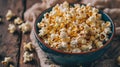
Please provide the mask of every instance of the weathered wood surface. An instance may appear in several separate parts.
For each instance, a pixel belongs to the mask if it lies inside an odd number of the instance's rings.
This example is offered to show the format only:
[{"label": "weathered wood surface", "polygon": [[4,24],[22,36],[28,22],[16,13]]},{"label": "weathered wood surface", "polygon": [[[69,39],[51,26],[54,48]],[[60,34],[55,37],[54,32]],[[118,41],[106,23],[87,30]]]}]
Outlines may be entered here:
[{"label": "weathered wood surface", "polygon": [[[19,32],[18,30],[18,32],[14,34],[10,34],[8,30],[8,25],[9,23],[13,23],[13,21],[7,21],[5,18],[6,12],[7,14],[8,9],[10,9],[18,16],[20,16],[21,12],[22,12],[23,8],[21,4],[22,4],[21,0],[0,0],[0,15],[2,18],[2,23],[0,23],[0,60],[1,62],[4,58],[4,57],[8,56],[12,57],[13,61],[12,59],[13,63],[13,65],[16,67],[18,67],[19,63],[19,47],[20,43],[21,35]],[[0,67],[5,67],[7,66],[3,66],[0,62]]]},{"label": "weathered wood surface", "polygon": [[[38,58],[37,55],[36,51],[33,52],[34,56],[33,61],[29,63],[25,63],[27,64],[23,63],[23,56],[24,52],[25,52],[23,48],[24,44],[22,43],[27,42],[31,42],[30,37],[29,39],[30,35],[29,33],[26,34],[22,34],[22,37],[20,51],[20,63],[19,67],[40,67],[40,63]],[[24,0],[23,4],[24,6],[22,7],[27,7],[23,9],[26,11],[26,9],[30,8],[34,3],[39,2],[39,0],[35,0],[31,1],[30,0],[26,0],[26,2],[25,4],[25,0]],[[24,16],[23,15],[23,17],[24,17]]]},{"label": "weathered wood surface", "polygon": [[[25,3],[22,3],[22,0],[0,0],[0,17],[2,17],[2,22],[4,23],[0,23],[0,62],[4,59],[4,57],[8,56],[12,57],[12,62],[13,60],[12,64],[16,67],[40,67],[39,60],[37,56],[37,54],[34,50],[34,58],[33,62],[25,64],[23,62],[23,52],[24,54],[23,46],[23,42],[28,42],[30,41],[29,34],[23,35],[25,34],[23,34],[18,30],[19,31],[14,34],[10,34],[8,30],[8,24],[13,23],[13,20],[9,21],[8,22],[5,18],[6,12],[7,14],[8,9],[10,9],[18,16],[22,18],[24,17],[23,15],[24,13],[23,12],[27,9],[25,8],[24,8],[27,2],[28,4],[26,5],[28,5],[27,8],[34,4],[34,3],[39,0],[37,0],[33,2],[34,1],[29,1],[29,0]],[[1,67],[6,67],[6,66],[0,63],[0,66]],[[32,3],[29,4],[29,2],[30,2]]]},{"label": "weathered wood surface", "polygon": [[[30,42],[30,40],[29,35],[31,34],[25,34],[25,35],[20,32],[19,30],[14,34],[10,34],[8,30],[7,31],[8,25],[9,23],[13,23],[13,21],[7,21],[5,18],[6,12],[7,14],[8,9],[10,9],[18,16],[22,18],[24,17],[23,15],[25,10],[29,8],[34,4],[42,1],[40,0],[26,0],[26,3],[22,3],[22,0],[0,0],[0,17],[2,17],[2,22],[4,23],[0,23],[0,62],[4,59],[4,57],[8,56],[12,57],[13,61],[12,64],[16,67],[42,67],[40,66],[40,62],[39,60],[36,52],[34,50],[34,60],[30,63],[24,64],[23,61],[23,52],[24,54],[23,46],[23,42]],[[112,44],[109,50],[105,52],[105,53],[100,59],[96,61],[91,63],[91,64],[87,66],[90,67],[120,67],[117,64],[116,58],[120,55],[120,36],[119,35],[115,36],[112,42]],[[0,67],[7,67],[5,66],[4,66],[0,63]]]}]

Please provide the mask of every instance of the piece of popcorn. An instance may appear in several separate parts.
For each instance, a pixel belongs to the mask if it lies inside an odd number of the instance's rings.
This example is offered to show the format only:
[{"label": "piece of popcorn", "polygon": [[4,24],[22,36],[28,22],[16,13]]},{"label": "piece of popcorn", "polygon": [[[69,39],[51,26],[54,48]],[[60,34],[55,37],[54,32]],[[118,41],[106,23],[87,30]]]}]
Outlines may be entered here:
[{"label": "piece of popcorn", "polygon": [[56,47],[59,43],[58,42],[54,42],[50,47],[55,47],[56,49]]},{"label": "piece of popcorn", "polygon": [[77,39],[73,39],[72,41],[71,39],[70,46],[72,47],[76,47],[78,43],[78,40]]},{"label": "piece of popcorn", "polygon": [[101,41],[97,41],[96,43],[96,47],[99,48],[103,46],[103,43]]},{"label": "piece of popcorn", "polygon": [[2,22],[2,18],[0,16],[0,22]]},{"label": "piece of popcorn", "polygon": [[6,20],[10,20],[11,18],[15,16],[15,14],[10,10],[9,9],[6,15]]},{"label": "piece of popcorn", "polygon": [[108,20],[105,24],[106,27],[111,27],[111,24]]},{"label": "piece of popcorn", "polygon": [[22,24],[23,22],[24,21],[20,18],[18,17],[14,20],[14,24]]},{"label": "piece of popcorn", "polygon": [[86,7],[87,6],[92,6],[92,3],[87,3]]},{"label": "piece of popcorn", "polygon": [[16,28],[14,24],[9,24],[8,27],[8,29],[10,33],[14,33],[16,30]]},{"label": "piece of popcorn", "polygon": [[117,59],[117,64],[120,65],[120,56],[118,56]]},{"label": "piece of popcorn", "polygon": [[60,35],[56,34],[54,34],[54,33],[50,35],[51,40],[52,40]]},{"label": "piece of popcorn", "polygon": [[106,34],[112,33],[111,29],[108,27],[106,28],[104,28],[103,32]]},{"label": "piece of popcorn", "polygon": [[11,63],[12,58],[11,60],[11,57],[5,57],[3,61],[1,63],[5,65],[7,65],[10,61]]},{"label": "piece of popcorn", "polygon": [[50,64],[50,66],[48,67],[61,67],[55,64]]},{"label": "piece of popcorn", "polygon": [[24,22],[26,23],[22,23],[19,27],[19,30],[20,28],[22,32],[25,33],[31,31],[31,26],[29,22]]},{"label": "piece of popcorn", "polygon": [[78,48],[76,48],[72,50],[72,53],[80,53],[82,51]]},{"label": "piece of popcorn", "polygon": [[24,50],[33,51],[35,47],[31,44],[33,43],[31,42],[27,43],[24,43]]},{"label": "piece of popcorn", "polygon": [[96,8],[92,8],[92,12],[94,13],[98,13],[100,11]]},{"label": "piece of popcorn", "polygon": [[10,67],[14,67],[11,63],[9,66]]},{"label": "piece of popcorn", "polygon": [[102,32],[101,34],[100,32],[100,40],[102,41],[106,39],[107,37],[106,33]]},{"label": "piece of popcorn", "polygon": [[62,31],[61,33],[60,31],[60,38],[63,38],[61,39],[66,38],[68,37],[66,36],[68,36],[66,32]]},{"label": "piece of popcorn", "polygon": [[45,35],[46,34],[47,34],[46,30],[47,31],[45,27],[42,27],[39,31],[39,35],[40,37]]},{"label": "piece of popcorn", "polygon": [[85,45],[81,45],[81,50],[84,51],[88,51],[89,50],[89,46]]},{"label": "piece of popcorn", "polygon": [[57,47],[58,49],[62,50],[68,47],[68,44],[65,42],[61,42]]},{"label": "piece of popcorn", "polygon": [[81,44],[86,44],[87,43],[86,39],[81,39],[80,43],[81,41]]},{"label": "piece of popcorn", "polygon": [[41,21],[41,23],[37,23],[38,28],[44,27],[45,23],[44,25]]},{"label": "piece of popcorn", "polygon": [[25,63],[32,61],[34,56],[32,55],[34,54],[27,52],[29,51],[25,51],[23,55],[24,60],[22,61]]}]

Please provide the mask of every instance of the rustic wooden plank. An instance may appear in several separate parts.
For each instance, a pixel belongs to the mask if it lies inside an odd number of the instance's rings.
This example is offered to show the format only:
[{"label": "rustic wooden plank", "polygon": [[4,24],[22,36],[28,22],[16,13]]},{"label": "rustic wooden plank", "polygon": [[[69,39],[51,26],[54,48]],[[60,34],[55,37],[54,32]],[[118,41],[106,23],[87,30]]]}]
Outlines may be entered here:
[{"label": "rustic wooden plank", "polygon": [[[26,42],[30,42],[30,34],[29,33],[27,34],[22,34],[22,38],[20,52],[20,67],[40,67],[40,64],[39,59],[36,52],[35,51],[33,52],[34,56],[34,58],[32,62],[29,62],[25,64],[23,61],[24,60],[23,56],[24,52],[25,52],[23,48],[24,46],[24,44],[22,43]],[[31,7],[34,3],[39,2],[39,0],[32,0],[34,1],[27,0],[26,6],[23,6],[27,8],[24,10],[26,10]],[[24,4],[23,3],[23,5],[24,5]]]},{"label": "rustic wooden plank", "polygon": [[[18,64],[19,58],[19,48],[21,36],[22,35],[18,32],[14,34],[10,34],[8,30],[8,25],[9,23],[13,23],[13,21],[7,21],[5,18],[6,12],[7,14],[8,9],[10,9],[18,16],[20,16],[21,12],[23,8],[22,5],[21,0],[0,0],[0,15],[2,18],[2,22],[4,22],[0,24],[0,62],[4,59],[4,57],[8,56],[12,57],[12,61],[14,62],[12,62],[15,67],[18,67],[19,62]],[[0,67],[4,67],[4,66],[0,63]]]},{"label": "rustic wooden plank", "polygon": [[21,52],[20,55],[21,53],[20,58],[20,67],[40,67],[40,63],[36,52],[35,51],[33,52],[34,56],[33,61],[31,62],[29,62],[25,64],[23,61],[24,58],[23,57],[24,52],[25,52],[23,48],[24,46],[24,44],[22,43],[26,42],[30,42],[29,34],[24,35],[23,33],[22,38],[21,48]]}]

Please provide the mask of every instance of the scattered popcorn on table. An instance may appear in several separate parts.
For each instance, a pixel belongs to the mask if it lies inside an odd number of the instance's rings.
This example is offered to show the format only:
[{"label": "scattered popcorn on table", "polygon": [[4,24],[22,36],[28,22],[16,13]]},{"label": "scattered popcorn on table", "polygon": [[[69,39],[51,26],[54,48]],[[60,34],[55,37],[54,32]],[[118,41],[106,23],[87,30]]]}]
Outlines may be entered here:
[{"label": "scattered popcorn on table", "polygon": [[6,15],[6,20],[12,20],[10,19],[16,15],[10,10],[9,9]]},{"label": "scattered popcorn on table", "polygon": [[30,43],[24,43],[24,50],[33,51],[34,49],[34,45],[33,47],[32,42],[28,42]]},{"label": "scattered popcorn on table", "polygon": [[120,56],[118,56],[117,59],[117,64],[120,65]]},{"label": "scattered popcorn on table", "polygon": [[34,56],[32,55],[34,54],[27,52],[29,51],[25,51],[24,55],[23,56],[24,60],[23,61],[24,63],[32,61]]},{"label": "scattered popcorn on table", "polygon": [[0,22],[2,22],[2,18],[0,16]]},{"label": "scattered popcorn on table", "polygon": [[5,57],[3,61],[1,63],[5,65],[7,65],[10,61],[11,63],[11,57]]},{"label": "scattered popcorn on table", "polygon": [[10,67],[14,67],[11,63],[9,66]]},{"label": "scattered popcorn on table", "polygon": [[8,29],[10,33],[14,33],[16,30],[16,28],[14,24],[9,24]]},{"label": "scattered popcorn on table", "polygon": [[25,22],[27,23],[23,23],[19,26],[19,30],[20,28],[22,32],[25,33],[31,31],[31,26],[29,22]]},{"label": "scattered popcorn on table", "polygon": [[24,21],[20,18],[18,17],[14,20],[14,24],[22,24],[23,22]]},{"label": "scattered popcorn on table", "polygon": [[96,8],[91,6],[90,4],[84,5],[74,4],[74,6],[70,6],[69,3],[65,2],[62,4],[58,4],[54,7],[52,9],[49,13],[44,14],[44,18],[42,18],[41,23],[40,21],[37,25],[39,29],[39,37],[43,39],[47,45],[48,45],[52,48],[53,48],[66,52],[71,52],[76,53],[84,51],[89,51],[93,48],[97,48],[95,49],[102,47],[104,43],[102,42],[109,40],[108,34],[111,32],[111,25],[110,21],[103,21],[102,18],[101,14],[99,13],[99,9]]}]

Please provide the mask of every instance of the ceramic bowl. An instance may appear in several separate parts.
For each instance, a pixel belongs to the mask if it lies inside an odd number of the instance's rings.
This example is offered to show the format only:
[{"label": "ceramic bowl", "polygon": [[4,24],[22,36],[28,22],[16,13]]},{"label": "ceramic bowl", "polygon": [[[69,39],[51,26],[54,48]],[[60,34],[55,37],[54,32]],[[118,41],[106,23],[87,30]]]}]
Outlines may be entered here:
[{"label": "ceramic bowl", "polygon": [[44,42],[40,37],[39,39],[38,32],[39,34],[38,30],[39,30],[37,26],[37,23],[41,21],[44,16],[43,16],[46,12],[50,12],[52,10],[52,6],[51,8],[49,8],[41,13],[36,20],[34,24],[34,34],[36,38],[37,42],[42,50],[51,58],[49,59],[53,59],[51,60],[58,64],[65,65],[75,65],[87,63],[95,61],[95,60],[100,58],[104,53],[104,52],[108,50],[106,49],[109,49],[110,43],[113,37],[115,30],[114,31],[115,27],[114,24],[109,16],[105,13],[100,10],[99,13],[102,14],[102,19],[105,21],[110,21],[111,23],[111,29],[112,33],[110,34],[109,35],[109,40],[104,44],[105,45],[100,48],[86,52],[76,53],[69,53],[60,51],[52,48],[44,43]]}]

